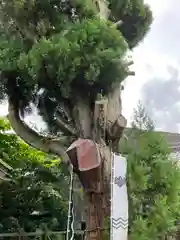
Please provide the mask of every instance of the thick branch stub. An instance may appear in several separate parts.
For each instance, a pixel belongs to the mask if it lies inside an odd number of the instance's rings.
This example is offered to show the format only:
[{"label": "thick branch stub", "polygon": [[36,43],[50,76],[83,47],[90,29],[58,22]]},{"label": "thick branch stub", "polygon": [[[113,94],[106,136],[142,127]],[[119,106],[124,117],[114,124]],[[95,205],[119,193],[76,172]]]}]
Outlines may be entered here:
[{"label": "thick branch stub", "polygon": [[120,20],[116,22],[115,21],[114,26],[118,28],[119,27],[124,23],[122,22],[124,21]]},{"label": "thick branch stub", "polygon": [[110,123],[110,121],[107,125],[107,128],[108,134],[110,138],[112,141],[117,139],[121,139],[120,138],[122,135],[123,131],[127,124],[127,122],[126,118],[122,115],[120,115],[114,123]]},{"label": "thick branch stub", "polygon": [[59,156],[62,157],[65,162],[69,162],[69,158],[66,152],[64,147],[65,143],[60,140],[50,139],[46,137],[40,135],[36,132],[27,126],[20,118],[18,109],[15,108],[13,104],[9,100],[9,111],[8,118],[13,129],[19,137],[23,139],[27,144],[43,152],[47,153],[51,153]]}]

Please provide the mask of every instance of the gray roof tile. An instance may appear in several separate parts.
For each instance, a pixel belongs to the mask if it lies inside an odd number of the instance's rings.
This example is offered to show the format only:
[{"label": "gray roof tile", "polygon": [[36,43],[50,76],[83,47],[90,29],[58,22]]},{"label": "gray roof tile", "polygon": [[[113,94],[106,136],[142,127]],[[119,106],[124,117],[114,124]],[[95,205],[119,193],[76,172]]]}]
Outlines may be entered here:
[{"label": "gray roof tile", "polygon": [[[165,137],[166,140],[169,146],[172,150],[173,154],[172,156],[176,156],[180,161],[180,133],[173,133],[169,132],[157,131],[157,133],[158,133]],[[132,130],[131,128],[126,128],[124,131],[124,133],[125,135],[133,131]]]}]

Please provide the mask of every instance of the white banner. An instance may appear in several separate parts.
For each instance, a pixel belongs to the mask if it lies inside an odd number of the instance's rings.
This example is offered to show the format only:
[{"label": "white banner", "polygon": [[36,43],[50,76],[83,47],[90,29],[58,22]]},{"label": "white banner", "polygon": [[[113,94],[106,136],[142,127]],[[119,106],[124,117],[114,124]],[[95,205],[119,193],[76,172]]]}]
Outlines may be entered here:
[{"label": "white banner", "polygon": [[112,162],[112,166],[111,195],[111,240],[127,240],[128,238],[128,201],[127,188],[126,181],[127,163],[126,158],[122,157],[121,155],[117,155],[113,154]]}]

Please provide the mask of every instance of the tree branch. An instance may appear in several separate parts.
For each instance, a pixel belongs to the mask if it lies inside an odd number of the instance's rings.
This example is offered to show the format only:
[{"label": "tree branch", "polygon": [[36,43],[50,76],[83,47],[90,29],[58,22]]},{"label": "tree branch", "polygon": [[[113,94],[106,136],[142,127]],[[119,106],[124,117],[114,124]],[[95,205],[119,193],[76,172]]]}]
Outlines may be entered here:
[{"label": "tree branch", "polygon": [[[67,121],[64,120],[62,116],[62,112],[55,110],[55,117],[53,114],[53,119],[59,130],[65,135],[76,136],[77,138],[77,131],[76,133],[75,128],[71,127],[69,123],[68,125],[69,118],[70,120],[70,115],[69,110],[65,104],[63,103],[61,103],[61,109],[63,109],[63,113],[64,113],[67,119]],[[40,100],[39,98],[39,102],[41,105],[41,111],[46,118],[47,119],[49,119],[50,118],[48,114],[48,107],[45,100],[47,97],[49,102],[50,101],[52,100],[49,98],[48,97],[48,90],[44,90],[43,95],[42,93]],[[52,120],[51,118],[50,120]]]},{"label": "tree branch", "polygon": [[26,124],[20,119],[19,112],[10,100],[9,101],[9,111],[8,118],[13,129],[17,134],[20,138],[21,138],[29,145],[43,152],[48,153],[55,154],[63,158],[64,161],[67,162],[69,161],[69,158],[65,150],[65,141],[53,139],[48,138],[38,134],[38,133],[33,130]]},{"label": "tree branch", "polygon": [[78,136],[84,138],[92,138],[92,116],[91,111],[90,104],[88,100],[89,99],[82,99],[81,97],[77,96],[76,95],[75,102],[75,103],[73,111],[73,117],[76,125],[77,133],[78,131]]},{"label": "tree branch", "polygon": [[58,126],[62,132],[66,135],[66,134],[69,135],[76,136],[77,138],[77,133],[75,129],[73,129],[68,123],[64,123],[66,122],[61,118],[60,113],[57,112],[55,115],[55,119]]},{"label": "tree branch", "polygon": [[116,26],[118,28],[119,27],[124,23],[122,22],[124,21],[120,20],[116,22],[115,21],[114,26]]}]

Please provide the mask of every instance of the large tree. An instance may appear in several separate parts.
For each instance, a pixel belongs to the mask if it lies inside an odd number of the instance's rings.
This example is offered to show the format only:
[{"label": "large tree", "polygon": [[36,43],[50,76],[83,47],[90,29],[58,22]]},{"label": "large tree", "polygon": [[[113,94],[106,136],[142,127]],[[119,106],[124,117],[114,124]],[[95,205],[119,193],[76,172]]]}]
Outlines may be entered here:
[{"label": "large tree", "polygon": [[[152,20],[152,15],[150,10],[143,0],[98,0],[10,0],[6,1],[0,0],[0,60],[1,78],[0,87],[1,99],[8,98],[9,106],[9,120],[16,133],[26,142],[32,146],[44,152],[48,152],[59,155],[65,160],[69,159],[65,151],[66,147],[75,139],[79,137],[92,139],[98,143],[107,147],[111,146],[116,152],[118,141],[126,124],[126,120],[121,114],[121,108],[120,87],[123,80],[132,73],[129,69],[130,64],[125,57],[126,52],[136,46],[146,33]],[[35,131],[25,123],[24,117],[32,111],[32,106],[36,107],[48,126],[48,130],[44,136]],[[106,97],[107,101],[103,101],[107,108],[105,119],[107,120],[104,129],[104,133],[97,134],[101,128],[97,123],[98,114],[96,104],[102,97]],[[95,221],[90,221],[88,228],[103,227]],[[97,231],[101,239],[100,230],[89,232],[90,238],[97,238]],[[94,205],[100,196],[95,196],[95,201],[90,204],[89,209],[93,209]],[[92,226],[92,222],[97,224]]]}]

